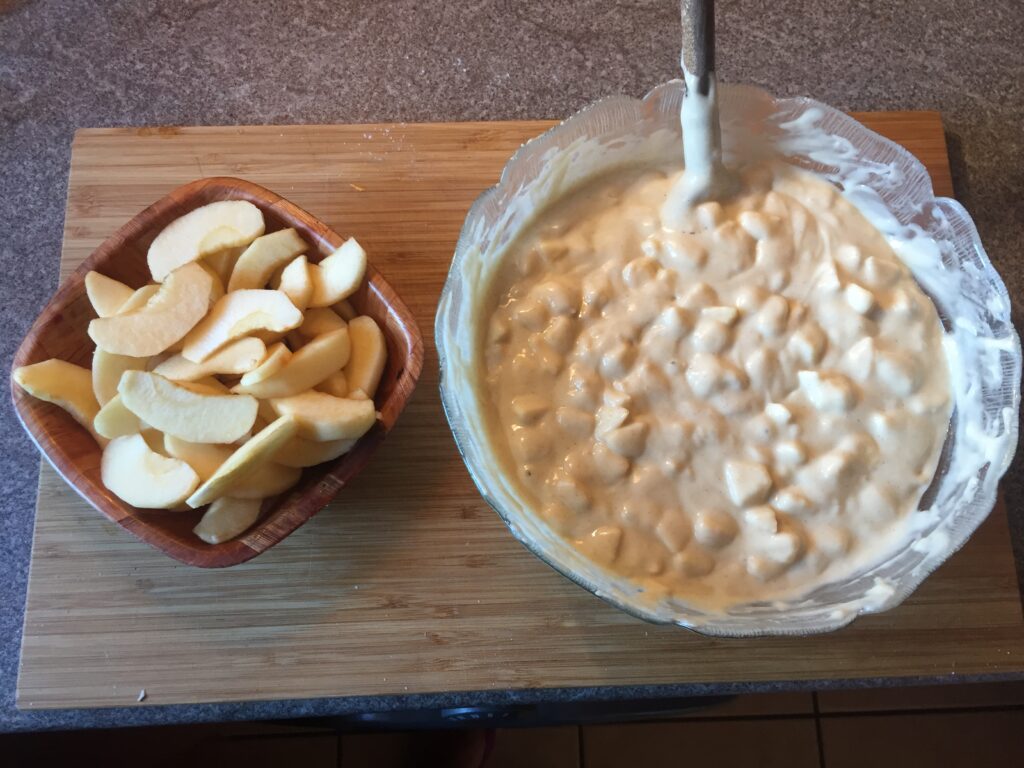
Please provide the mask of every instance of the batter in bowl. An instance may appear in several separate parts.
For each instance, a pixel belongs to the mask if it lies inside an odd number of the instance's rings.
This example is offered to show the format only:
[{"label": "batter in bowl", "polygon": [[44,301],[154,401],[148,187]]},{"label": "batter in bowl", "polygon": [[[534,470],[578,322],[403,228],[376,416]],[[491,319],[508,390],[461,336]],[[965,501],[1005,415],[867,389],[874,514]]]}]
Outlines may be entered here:
[{"label": "batter in bowl", "polygon": [[739,169],[736,193],[718,201],[679,204],[686,182],[679,168],[637,169],[599,178],[543,211],[505,256],[482,312],[480,392],[490,403],[491,435],[536,512],[589,558],[644,585],[654,594],[670,593],[706,609],[799,595],[881,559],[906,537],[904,522],[932,480],[949,422],[951,397],[938,313],[880,233],[830,184],[781,162]]}]

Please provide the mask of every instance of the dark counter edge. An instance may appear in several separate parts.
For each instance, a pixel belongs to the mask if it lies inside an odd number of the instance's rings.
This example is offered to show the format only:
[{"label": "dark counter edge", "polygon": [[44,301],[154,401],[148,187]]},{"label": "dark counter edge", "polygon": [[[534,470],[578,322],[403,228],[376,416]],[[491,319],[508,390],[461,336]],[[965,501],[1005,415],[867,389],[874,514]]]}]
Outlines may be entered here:
[{"label": "dark counter edge", "polygon": [[[350,716],[371,713],[429,711],[482,706],[552,705],[585,702],[645,701],[652,702],[689,697],[704,697],[791,692],[1024,681],[1024,672],[992,674],[912,676],[742,683],[700,683],[472,691],[258,701],[162,705],[141,703],[131,706],[83,709],[22,709],[0,721],[0,732],[43,731],[171,725],[198,723],[305,720],[322,718],[344,728]],[[359,722],[349,721],[350,728],[359,728]],[[544,725],[542,719],[530,725]]]}]

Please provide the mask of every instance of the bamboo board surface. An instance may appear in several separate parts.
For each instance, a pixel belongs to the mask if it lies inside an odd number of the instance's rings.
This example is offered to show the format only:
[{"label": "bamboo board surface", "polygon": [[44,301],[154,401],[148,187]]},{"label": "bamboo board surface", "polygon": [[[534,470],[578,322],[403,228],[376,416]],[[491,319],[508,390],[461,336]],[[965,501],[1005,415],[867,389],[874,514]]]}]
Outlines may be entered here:
[{"label": "bamboo board surface", "polygon": [[[1024,671],[1024,625],[1004,511],[998,508],[967,545],[899,608],[824,637],[747,640],[708,639],[681,629],[649,625],[627,616],[570,583],[524,550],[478,496],[458,456],[440,408],[432,334],[435,305],[464,215],[477,194],[495,182],[511,151],[550,122],[230,128],[101,129],[79,131],[73,146],[61,271],[65,276],[107,236],[144,206],[181,184],[202,176],[236,175],[268,187],[323,219],[342,235],[357,234],[373,261],[409,304],[423,332],[428,352],[419,388],[396,428],[372,462],[335,503],[278,546],[248,564],[217,572],[182,566],[126,534],[87,506],[44,464],[41,475],[17,703],[26,708],[130,705],[145,688],[144,706],[173,703],[599,685],[794,680]],[[865,123],[908,147],[928,166],[940,195],[952,192],[940,118],[936,113],[858,114]]]}]

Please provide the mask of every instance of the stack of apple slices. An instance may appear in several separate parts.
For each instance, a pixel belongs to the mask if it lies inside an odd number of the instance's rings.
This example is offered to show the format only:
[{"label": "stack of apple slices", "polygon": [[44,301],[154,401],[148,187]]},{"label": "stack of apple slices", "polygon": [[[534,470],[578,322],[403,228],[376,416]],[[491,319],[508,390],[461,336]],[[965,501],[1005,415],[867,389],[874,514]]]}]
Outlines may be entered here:
[{"label": "stack of apple slices", "polygon": [[347,452],[378,418],[372,401],[387,359],[384,336],[372,318],[357,315],[346,300],[364,280],[367,255],[353,238],[317,264],[307,261],[308,245],[293,228],[266,234],[261,210],[246,201],[221,201],[201,207],[172,222],[152,241],[147,262],[155,283],[136,289],[93,271],[86,276],[86,291],[97,316],[87,330],[96,347],[91,371],[56,358],[15,370],[14,380],[31,395],[63,407],[96,438],[103,450],[101,470],[103,484],[125,502],[140,508],[177,510],[209,506],[194,532],[207,543],[220,543],[241,534],[257,520],[262,500],[281,493],[298,482],[302,468],[329,461]]}]

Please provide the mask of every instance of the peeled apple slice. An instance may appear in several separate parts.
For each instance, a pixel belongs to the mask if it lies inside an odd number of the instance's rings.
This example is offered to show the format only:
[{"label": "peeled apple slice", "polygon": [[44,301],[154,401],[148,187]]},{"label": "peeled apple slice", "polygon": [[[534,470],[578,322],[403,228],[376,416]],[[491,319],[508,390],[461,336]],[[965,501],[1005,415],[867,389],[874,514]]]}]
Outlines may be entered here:
[{"label": "peeled apple slice", "polygon": [[306,256],[301,255],[288,264],[282,272],[277,289],[283,292],[300,311],[304,311],[307,307],[312,294],[313,288],[309,271],[309,265]]},{"label": "peeled apple slice", "polygon": [[349,331],[351,347],[351,354],[344,371],[350,390],[360,389],[371,399],[376,392],[386,361],[386,344],[383,333],[372,318],[365,316],[355,318],[349,324]]},{"label": "peeled apple slice", "polygon": [[295,485],[301,477],[301,469],[287,466],[272,461],[264,464],[260,469],[234,484],[231,489],[231,493],[235,498],[261,499],[277,495],[285,491]]},{"label": "peeled apple slice", "polygon": [[319,442],[310,440],[300,437],[294,437],[275,455],[274,461],[285,466],[301,468],[317,465],[334,459],[348,452],[356,443],[357,439],[343,439]]},{"label": "peeled apple slice", "polygon": [[130,313],[147,305],[149,301],[158,293],[161,287],[159,284],[147,284],[134,291],[132,295],[118,310],[116,314],[121,315]]},{"label": "peeled apple slice", "polygon": [[213,282],[212,284],[209,302],[211,307],[225,295],[226,291],[224,286],[224,282],[217,271],[209,264],[205,260],[196,262],[200,267],[210,275]]},{"label": "peeled apple slice", "polygon": [[332,306],[333,311],[347,322],[358,316],[358,314],[352,306],[350,302],[346,300],[343,300]]},{"label": "peeled apple slice", "polygon": [[194,381],[210,375],[238,375],[247,373],[257,367],[266,356],[266,347],[262,340],[252,337],[244,337],[226,345],[200,363],[194,363],[180,354],[169,358],[154,368],[153,372],[175,381]]},{"label": "peeled apple slice", "polygon": [[259,517],[262,499],[243,499],[224,497],[214,501],[207,510],[198,524],[194,527],[193,532],[203,541],[210,544],[218,544],[233,539],[253,525]]},{"label": "peeled apple slice", "polygon": [[232,454],[207,481],[203,483],[187,501],[189,506],[196,508],[204,505],[231,492],[234,486],[239,485],[250,475],[269,463],[282,446],[295,436],[299,427],[295,420],[286,417],[278,419],[266,427],[237,449]]},{"label": "peeled apple slice", "polygon": [[302,324],[302,314],[283,293],[273,290],[251,289],[227,293],[192,330],[185,339],[182,353],[185,358],[197,363],[202,362],[214,352],[235,338],[264,330],[276,333],[285,332]]},{"label": "peeled apple slice", "polygon": [[317,441],[330,441],[342,439],[355,439],[366,433],[373,425],[376,419],[376,413],[372,400],[355,400],[334,397],[325,393],[314,391],[307,391],[295,396],[270,400],[271,405],[280,416],[293,416],[299,424],[299,435],[307,439]]},{"label": "peeled apple slice", "polygon": [[227,288],[228,292],[244,289],[264,288],[275,270],[285,265],[307,250],[307,245],[294,228],[288,228],[259,237],[252,242],[241,255],[234,266]]},{"label": "peeled apple slice", "polygon": [[176,506],[186,499],[199,483],[198,475],[189,465],[180,460],[163,456],[151,450],[141,434],[115,438],[104,449],[101,462],[101,478],[105,487],[125,502],[139,508],[164,509]]},{"label": "peeled apple slice", "polygon": [[85,281],[86,293],[93,308],[99,317],[108,317],[114,315],[133,294],[134,290],[125,284],[94,271],[86,273]]},{"label": "peeled apple slice", "polygon": [[99,411],[94,420],[94,427],[96,432],[106,438],[111,439],[142,432],[143,426],[139,418],[125,406],[119,395],[115,395],[115,397],[108,401]]},{"label": "peeled apple slice", "polygon": [[298,328],[296,332],[306,341],[329,332],[338,330],[347,327],[347,323],[329,308],[314,308],[306,311],[302,324]]},{"label": "peeled apple slice", "polygon": [[218,379],[213,376],[207,376],[194,381],[181,381],[175,382],[180,386],[190,391],[201,394],[226,395],[230,393],[230,389]]},{"label": "peeled apple slice", "polygon": [[245,395],[221,395],[196,393],[151,372],[129,371],[122,376],[118,391],[126,406],[149,425],[163,432],[188,441],[204,443],[229,443],[242,437],[252,426],[256,417],[258,406],[256,399]]},{"label": "peeled apple slice", "polygon": [[147,259],[149,268],[154,280],[161,283],[173,271],[184,265],[222,250],[246,245],[264,233],[265,224],[262,214],[258,208],[248,201],[218,201],[196,209],[173,221],[155,238],[149,249]]},{"label": "peeled apple slice", "polygon": [[256,384],[246,385],[241,383],[235,387],[233,391],[254,396],[262,399],[287,397],[301,393],[314,387],[333,373],[341,369],[349,359],[350,347],[347,327],[317,337],[293,354],[289,361],[275,374]]},{"label": "peeled apple slice", "polygon": [[250,386],[263,381],[277,373],[292,358],[292,353],[284,343],[278,342],[270,347],[266,356],[255,369],[243,375],[239,383],[242,386]]},{"label": "peeled apple slice", "polygon": [[315,388],[318,390],[337,397],[347,397],[350,390],[345,376],[343,372],[339,370],[329,376],[321,382]]},{"label": "peeled apple slice", "polygon": [[205,316],[209,308],[209,298],[212,287],[212,278],[199,265],[189,264],[171,274],[149,302],[137,310],[105,318],[94,319],[89,323],[88,333],[98,347],[108,352],[136,357],[145,357],[162,352],[182,338]]},{"label": "peeled apple slice", "polygon": [[357,290],[364,277],[367,263],[366,253],[354,238],[350,238],[333,253],[318,264],[309,264],[310,276],[313,286],[313,292],[309,303],[310,307],[328,307],[346,298]]},{"label": "peeled apple slice", "polygon": [[12,379],[30,395],[63,408],[80,424],[92,433],[102,446],[106,440],[96,433],[93,422],[100,408],[93,391],[91,374],[89,370],[62,360],[52,359],[38,363],[15,368]]},{"label": "peeled apple slice", "polygon": [[91,373],[94,394],[100,407],[106,404],[117,394],[117,388],[123,373],[128,370],[141,370],[145,369],[147,362],[146,358],[112,354],[98,348],[94,352]]},{"label": "peeled apple slice", "polygon": [[235,264],[246,246],[224,249],[204,256],[203,261],[211,267],[216,273],[220,279],[222,285],[227,285]]},{"label": "peeled apple slice", "polygon": [[171,435],[164,435],[163,451],[168,455],[184,461],[195,470],[202,483],[208,480],[217,470],[233,454],[233,449],[223,445],[189,442]]}]

